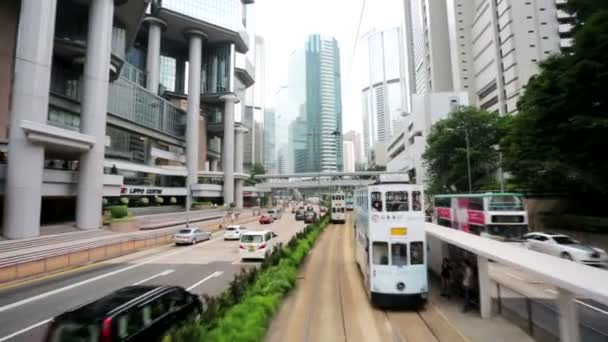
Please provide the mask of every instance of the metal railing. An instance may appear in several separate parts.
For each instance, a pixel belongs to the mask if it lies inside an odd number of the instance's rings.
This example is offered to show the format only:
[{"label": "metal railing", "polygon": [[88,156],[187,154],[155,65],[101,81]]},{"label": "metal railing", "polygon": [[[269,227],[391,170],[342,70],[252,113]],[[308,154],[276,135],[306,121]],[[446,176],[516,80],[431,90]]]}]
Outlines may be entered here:
[{"label": "metal railing", "polygon": [[[544,298],[532,298],[503,284],[496,283],[496,296],[492,298],[495,311],[523,329],[531,336],[535,339],[541,341],[559,341],[559,337],[560,331],[559,326],[560,314],[557,306],[556,299],[550,297]],[[598,311],[592,309],[587,305],[582,305],[579,300],[578,310],[581,341],[590,342],[604,342],[608,341],[608,316]]]},{"label": "metal railing", "polygon": [[164,99],[149,92],[135,83],[134,83],[122,77],[110,84],[110,89],[108,103],[108,112],[114,115],[152,129],[177,137],[183,137],[185,125],[186,113],[169,102]]},{"label": "metal railing", "polygon": [[126,62],[124,62],[121,71],[120,76],[125,78],[130,81],[144,88],[146,84],[146,76],[145,72]]},{"label": "metal railing", "polygon": [[[145,73],[126,62],[120,77],[109,84],[108,113],[121,118],[131,121],[144,127],[153,129],[175,137],[181,138],[185,137],[185,127],[186,113],[165,99],[147,91],[140,83],[145,83]],[[79,102],[81,100],[79,75],[63,69],[54,68],[51,86],[51,93]],[[61,124],[60,116],[51,113],[48,118],[49,122]]]}]

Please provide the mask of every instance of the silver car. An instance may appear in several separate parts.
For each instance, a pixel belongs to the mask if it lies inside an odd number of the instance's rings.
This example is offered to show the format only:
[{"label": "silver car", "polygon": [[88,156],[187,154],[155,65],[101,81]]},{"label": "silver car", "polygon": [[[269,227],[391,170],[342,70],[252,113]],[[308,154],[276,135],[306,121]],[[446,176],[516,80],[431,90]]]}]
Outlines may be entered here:
[{"label": "silver car", "polygon": [[174,235],[173,240],[176,245],[185,244],[191,244],[193,245],[201,241],[209,240],[211,237],[211,233],[202,230],[197,228],[185,228],[180,230]]}]

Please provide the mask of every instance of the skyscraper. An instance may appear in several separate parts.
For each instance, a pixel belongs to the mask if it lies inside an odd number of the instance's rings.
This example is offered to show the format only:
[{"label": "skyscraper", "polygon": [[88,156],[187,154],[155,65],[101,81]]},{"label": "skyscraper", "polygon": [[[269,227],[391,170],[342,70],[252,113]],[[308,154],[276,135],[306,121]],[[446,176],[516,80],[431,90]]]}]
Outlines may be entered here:
[{"label": "skyscraper", "polygon": [[343,151],[344,149],[343,158],[344,172],[354,172],[355,170],[355,157],[354,144],[353,142],[348,140],[344,140],[343,143]]},{"label": "skyscraper", "polygon": [[363,68],[367,69],[363,71],[362,90],[363,118],[364,142],[365,152],[368,157],[371,149],[377,142],[386,142],[398,129],[403,120],[402,113],[410,111],[410,102],[405,50],[403,35],[400,27],[394,27],[379,31],[372,31],[361,40],[361,51],[359,55]]},{"label": "skyscraper", "polygon": [[259,36],[254,36],[252,44],[254,48],[249,51],[251,58],[254,62],[253,65],[246,60],[244,63],[245,68],[249,68],[256,77],[256,80],[253,86],[247,89],[246,94],[246,104],[242,122],[249,128],[248,132],[244,134],[245,141],[244,150],[244,166],[245,170],[249,170],[255,163],[263,163],[263,141],[264,119],[265,63],[265,48],[264,39]]},{"label": "skyscraper", "polygon": [[343,141],[350,141],[353,143],[354,153],[354,163],[360,163],[365,161],[364,156],[362,138],[361,133],[351,130],[343,134]]},{"label": "skyscraper", "polygon": [[328,171],[335,171],[342,170],[342,138],[341,134],[342,124],[341,82],[340,65],[340,53],[337,40],[334,38],[318,34],[314,34],[309,36],[306,46],[305,60],[306,64],[306,114],[307,136],[307,167],[309,172]]},{"label": "skyscraper", "polygon": [[[416,93],[422,95],[433,92],[453,91],[453,86],[448,29],[446,1],[428,0],[404,0],[406,11],[406,27],[411,26],[412,32],[411,36],[413,48],[416,84]],[[472,1],[468,0],[462,2],[471,3]]]},{"label": "skyscraper", "polygon": [[263,152],[264,161],[263,162],[264,166],[268,173],[276,173],[277,163],[277,159],[275,141],[275,113],[273,109],[266,109],[264,113]]}]

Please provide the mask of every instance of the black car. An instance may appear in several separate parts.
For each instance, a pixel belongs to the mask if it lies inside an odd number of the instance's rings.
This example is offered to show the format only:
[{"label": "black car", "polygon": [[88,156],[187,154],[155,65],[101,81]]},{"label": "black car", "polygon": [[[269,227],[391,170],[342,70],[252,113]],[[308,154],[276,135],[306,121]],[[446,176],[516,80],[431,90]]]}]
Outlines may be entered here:
[{"label": "black car", "polygon": [[307,213],[303,210],[298,210],[297,212],[296,210],[295,219],[297,221],[301,221],[305,220],[306,214]]},{"label": "black car", "polygon": [[101,342],[124,341],[161,341],[170,330],[190,320],[198,320],[202,311],[202,304],[199,298],[180,287],[170,286],[140,286],[125,287],[95,301],[65,312],[54,318],[47,332],[46,341],[51,342],[76,341],[97,341]]}]

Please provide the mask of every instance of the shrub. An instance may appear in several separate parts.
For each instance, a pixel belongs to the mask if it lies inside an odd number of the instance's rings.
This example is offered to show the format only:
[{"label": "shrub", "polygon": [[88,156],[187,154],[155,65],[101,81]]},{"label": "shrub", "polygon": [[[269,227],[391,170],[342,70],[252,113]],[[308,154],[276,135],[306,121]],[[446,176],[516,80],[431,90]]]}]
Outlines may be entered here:
[{"label": "shrub", "polygon": [[142,197],[141,199],[140,197],[139,203],[142,205],[148,205],[149,203],[149,199],[146,197]]},{"label": "shrub", "polygon": [[125,206],[114,206],[110,208],[111,216],[114,219],[120,219],[128,216],[129,215],[128,208]]},{"label": "shrub", "polygon": [[129,203],[129,198],[125,197],[121,197],[120,200],[121,204],[125,205],[126,207]]},{"label": "shrub", "polygon": [[162,204],[164,203],[164,199],[161,197],[156,197],[155,200],[157,204]]},{"label": "shrub", "polygon": [[107,198],[103,198],[102,201],[102,206],[105,207],[109,204],[109,202]]},{"label": "shrub", "polygon": [[169,203],[170,202],[172,204],[176,204],[177,202],[177,201],[176,197],[170,197]]},{"label": "shrub", "polygon": [[233,202],[229,204],[230,209],[231,208],[235,208],[236,207],[236,203]]},{"label": "shrub", "polygon": [[261,269],[244,270],[237,274],[225,292],[215,297],[202,296],[205,307],[201,317],[201,325],[190,324],[172,333],[170,338],[163,340],[168,342],[193,341],[263,341],[270,320],[279,307],[281,300],[289,290],[295,286],[297,277],[298,267],[312,247],[314,242],[329,222],[329,218],[326,214],[318,223],[308,226],[291,239],[286,246],[275,248],[262,264]]}]

